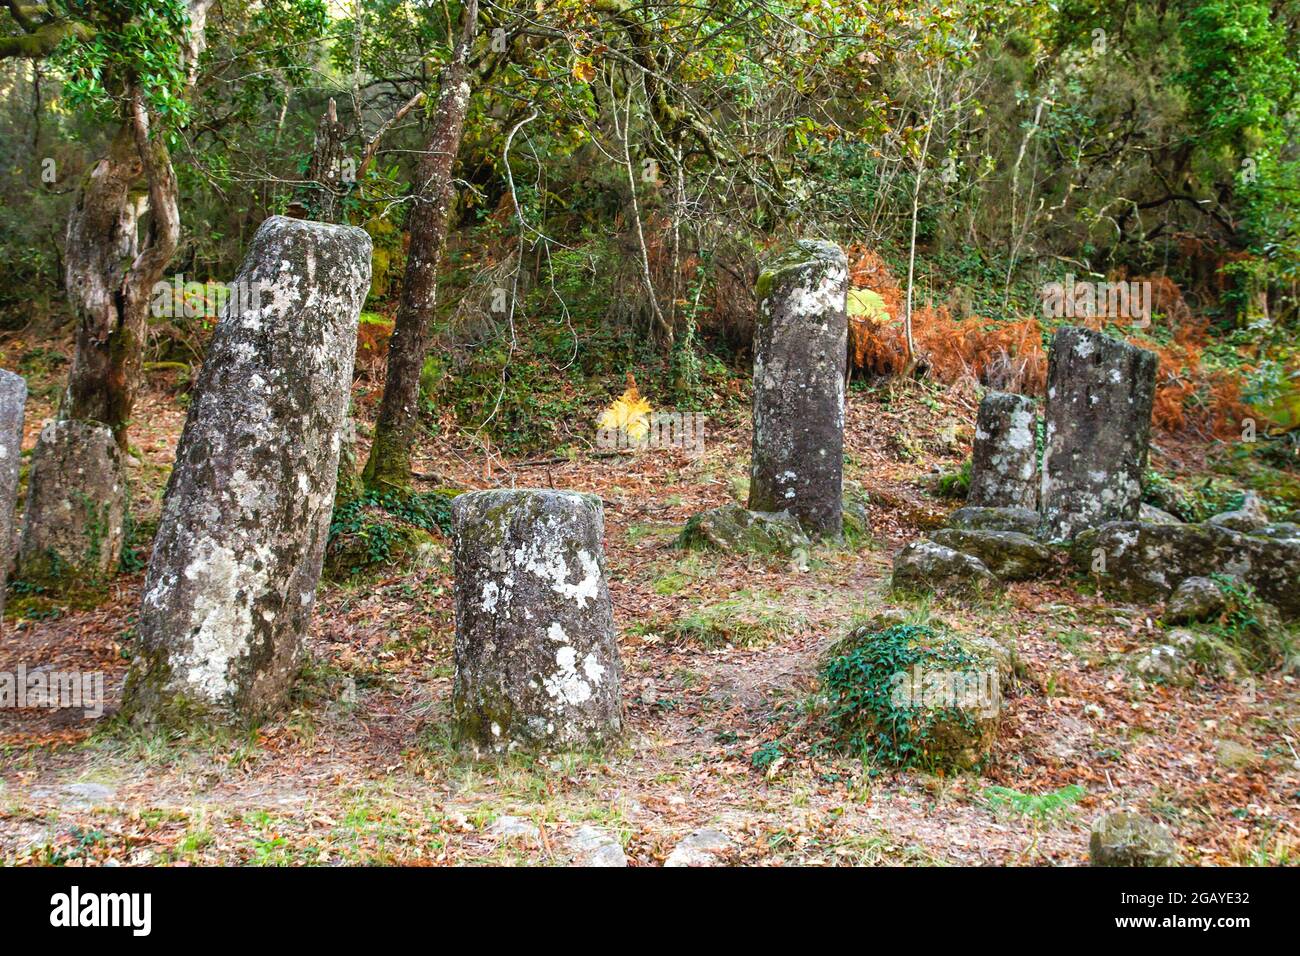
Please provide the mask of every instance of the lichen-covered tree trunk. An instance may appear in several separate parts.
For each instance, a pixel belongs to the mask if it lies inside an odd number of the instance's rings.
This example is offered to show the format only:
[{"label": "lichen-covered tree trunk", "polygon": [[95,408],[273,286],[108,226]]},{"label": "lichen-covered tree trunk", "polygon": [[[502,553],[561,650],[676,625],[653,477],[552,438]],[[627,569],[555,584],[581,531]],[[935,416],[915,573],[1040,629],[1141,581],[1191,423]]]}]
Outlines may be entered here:
[{"label": "lichen-covered tree trunk", "polygon": [[13,521],[19,475],[19,468],[27,392],[25,380],[20,376],[6,370],[0,370],[0,619],[3,615],[7,579],[13,557],[14,534]]},{"label": "lichen-covered tree trunk", "polygon": [[409,243],[402,291],[388,350],[386,382],[372,446],[363,477],[368,487],[408,490],[411,482],[411,452],[418,424],[420,374],[429,346],[436,301],[437,274],[449,226],[452,191],[452,170],[459,147],[471,92],[468,80],[468,53],[477,29],[477,0],[469,0],[463,5],[459,38],[451,59],[440,75],[440,94],[433,120],[432,137],[418,167],[414,202],[409,215]]},{"label": "lichen-covered tree trunk", "polygon": [[[108,150],[87,176],[70,217],[67,234],[65,280],[77,322],[75,351],[59,417],[102,422],[111,428],[119,445],[126,450],[128,428],[139,382],[151,295],[179,243],[178,189],[168,150],[160,137],[151,136],[149,114],[138,91],[128,102],[128,114]],[[142,244],[138,240],[138,225],[148,209],[148,231]],[[143,174],[148,190],[141,194],[136,186]]]}]

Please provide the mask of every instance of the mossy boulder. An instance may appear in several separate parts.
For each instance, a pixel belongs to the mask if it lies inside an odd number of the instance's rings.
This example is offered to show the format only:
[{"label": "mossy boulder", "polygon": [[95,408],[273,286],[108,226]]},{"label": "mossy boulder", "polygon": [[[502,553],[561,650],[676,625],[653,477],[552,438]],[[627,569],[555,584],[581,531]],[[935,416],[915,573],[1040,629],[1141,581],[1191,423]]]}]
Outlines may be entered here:
[{"label": "mossy boulder", "polygon": [[1181,582],[1169,599],[1163,619],[1167,624],[1184,624],[1209,620],[1219,615],[1226,607],[1225,596],[1218,582],[1210,577],[1194,576]]},{"label": "mossy boulder", "polygon": [[787,512],[753,512],[735,503],[730,503],[694,516],[688,521],[677,541],[678,547],[690,550],[700,549],[736,553],[749,553],[791,555],[796,549],[808,549],[812,544],[797,519]]},{"label": "mossy boulder", "polygon": [[1050,550],[1027,535],[1018,532],[1002,531],[984,531],[948,528],[932,532],[929,537],[938,544],[979,558],[996,577],[1005,581],[1018,581],[1039,577],[1049,572],[1053,566],[1053,556]]},{"label": "mossy boulder", "polygon": [[1217,526],[1247,533],[1255,532],[1269,525],[1270,521],[1268,510],[1256,493],[1248,490],[1240,507],[1236,509],[1212,515],[1207,522]]},{"label": "mossy boulder", "polygon": [[870,763],[883,766],[960,770],[982,767],[995,740],[1000,712],[1004,665],[985,642],[973,640],[936,622],[928,624],[895,624],[878,630],[873,623],[855,629],[835,644],[825,656],[821,672],[822,684],[828,703],[827,719],[833,740]]},{"label": "mossy boulder", "polygon": [[1153,602],[1165,599],[1187,578],[1220,574],[1236,576],[1251,585],[1260,598],[1275,605],[1285,618],[1299,617],[1300,613],[1300,541],[1247,534],[1208,522],[1203,524],[1159,525],[1133,521],[1117,521],[1079,533],[1071,544],[1072,559],[1081,570],[1095,575],[1103,588],[1124,599]]},{"label": "mossy boulder", "polygon": [[951,528],[967,530],[1016,532],[1032,537],[1037,534],[1040,520],[1037,511],[1020,507],[993,507],[967,506],[954,511],[948,518],[946,524]]},{"label": "mossy boulder", "polygon": [[376,507],[362,507],[347,525],[331,535],[326,551],[323,577],[336,583],[360,576],[371,576],[399,572],[417,572],[436,565],[439,551],[436,538],[428,531]]},{"label": "mossy boulder", "polygon": [[998,579],[979,558],[927,540],[910,543],[895,558],[891,583],[894,589],[920,594],[935,592],[952,594],[975,595],[995,591],[1001,586]]},{"label": "mossy boulder", "polygon": [[1180,857],[1178,846],[1169,831],[1161,824],[1133,813],[1121,812],[1104,815],[1094,821],[1090,838],[1090,857],[1092,865],[1100,867],[1164,867],[1177,865]]}]

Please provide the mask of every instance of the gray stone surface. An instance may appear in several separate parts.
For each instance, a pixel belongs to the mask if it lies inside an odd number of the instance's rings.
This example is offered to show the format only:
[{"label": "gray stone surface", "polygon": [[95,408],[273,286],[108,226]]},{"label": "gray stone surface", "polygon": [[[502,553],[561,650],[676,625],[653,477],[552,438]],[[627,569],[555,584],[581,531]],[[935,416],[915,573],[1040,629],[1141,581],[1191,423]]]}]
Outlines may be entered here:
[{"label": "gray stone surface", "polygon": [[842,531],[842,491],[845,365],[847,357],[847,262],[843,251],[831,242],[799,242],[796,251],[762,272],[758,283],[759,306],[754,339],[753,439],[748,509],[760,512],[790,511],[812,537],[838,538]]},{"label": "gray stone surface", "polygon": [[733,842],[730,836],[724,832],[713,828],[702,828],[694,831],[682,840],[671,852],[664,863],[664,867],[708,867],[721,865],[719,855],[729,849]]},{"label": "gray stone surface", "polygon": [[892,576],[892,586],[901,590],[923,593],[932,591],[952,593],[975,593],[997,589],[1000,582],[978,558],[927,540],[910,543],[895,557]]},{"label": "gray stone surface", "polygon": [[678,539],[678,544],[681,548],[712,550],[733,553],[751,553],[789,555],[798,549],[808,549],[811,543],[798,520],[788,512],[769,513],[749,511],[734,502],[691,517]]},{"label": "gray stone surface", "polygon": [[456,622],[453,710],[457,738],[477,749],[497,752],[512,749],[570,749],[611,743],[621,734],[621,668],[603,557],[603,508],[598,498],[574,492],[546,490],[489,490],[461,494],[452,503]]},{"label": "gray stone surface", "polygon": [[1041,576],[1052,570],[1053,564],[1052,552],[1029,536],[1018,532],[970,530],[947,528],[930,533],[930,538],[938,544],[979,558],[994,575],[1004,581],[1019,581]]},{"label": "gray stone surface", "polygon": [[1040,503],[1043,519],[1042,536],[1053,540],[1069,540],[1081,530],[1115,520],[1137,519],[1142,491],[1141,479],[1146,466],[1157,363],[1156,354],[1085,328],[1070,326],[1057,331],[1051,348],[1047,385],[1045,446],[1042,465]]},{"label": "gray stone surface", "polygon": [[120,452],[110,429],[101,423],[78,420],[59,420],[48,423],[41,431],[33,456],[22,536],[18,552],[15,576],[54,591],[104,588],[120,560],[127,506],[127,491]]},{"label": "gray stone surface", "polygon": [[969,506],[1036,508],[1038,495],[1036,441],[1036,408],[1033,400],[1021,395],[990,391],[979,405],[972,455],[972,467],[967,502]]},{"label": "gray stone surface", "polygon": [[1100,816],[1093,824],[1090,840],[1090,858],[1093,866],[1143,867],[1160,867],[1177,865],[1179,861],[1178,847],[1168,830],[1161,824],[1132,813],[1121,812]]},{"label": "gray stone surface", "polygon": [[1249,533],[1256,532],[1270,525],[1268,512],[1258,495],[1252,491],[1245,492],[1243,505],[1238,509],[1214,515],[1208,519],[1208,523],[1238,531]]},{"label": "gray stone surface", "polygon": [[1077,535],[1071,548],[1072,559],[1080,569],[1096,575],[1107,592],[1128,599],[1151,601],[1164,600],[1188,577],[1207,577],[1216,573],[1235,575],[1253,586],[1260,598],[1275,605],[1285,618],[1300,617],[1300,541],[1249,535],[1212,524],[1157,525],[1133,521],[1112,522]]},{"label": "gray stone surface", "polygon": [[1178,524],[1183,523],[1181,519],[1174,515],[1153,505],[1143,502],[1140,506],[1138,517],[1140,521],[1163,524]]},{"label": "gray stone surface", "polygon": [[573,865],[589,867],[627,867],[628,863],[627,858],[616,835],[605,829],[588,825],[584,825],[578,829],[569,842],[570,851],[574,854]]},{"label": "gray stone surface", "polygon": [[25,381],[20,375],[0,369],[0,618],[3,617],[7,579],[14,557],[14,521],[27,390]]},{"label": "gray stone surface", "polygon": [[1036,511],[1025,508],[968,506],[956,510],[947,517],[947,527],[960,529],[1016,532],[1031,536],[1036,536],[1040,526],[1040,517]]},{"label": "gray stone surface", "polygon": [[1185,579],[1180,583],[1169,598],[1163,620],[1167,623],[1182,624],[1205,621],[1217,616],[1225,609],[1225,598],[1217,582],[1210,578],[1197,576]]},{"label": "gray stone surface", "polygon": [[195,388],[168,487],[145,583],[139,622],[139,647],[129,676],[125,706],[138,719],[148,721],[192,714],[238,720],[260,717],[283,704],[298,666],[322,565],[337,478],[340,433],[349,402],[359,313],[369,287],[371,241],[360,228],[273,217],[260,226],[235,282],[259,287],[258,301],[221,316]]}]

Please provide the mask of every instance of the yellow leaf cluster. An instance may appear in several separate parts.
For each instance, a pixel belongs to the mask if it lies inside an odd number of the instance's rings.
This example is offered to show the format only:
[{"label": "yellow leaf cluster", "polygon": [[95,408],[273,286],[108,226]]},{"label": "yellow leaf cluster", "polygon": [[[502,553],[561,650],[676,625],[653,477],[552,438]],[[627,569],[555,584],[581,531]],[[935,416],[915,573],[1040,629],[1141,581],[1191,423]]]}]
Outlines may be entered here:
[{"label": "yellow leaf cluster", "polygon": [[603,429],[624,429],[632,440],[643,440],[649,434],[649,417],[652,411],[650,403],[641,396],[635,384],[630,384],[623,394],[602,413],[597,426]]}]

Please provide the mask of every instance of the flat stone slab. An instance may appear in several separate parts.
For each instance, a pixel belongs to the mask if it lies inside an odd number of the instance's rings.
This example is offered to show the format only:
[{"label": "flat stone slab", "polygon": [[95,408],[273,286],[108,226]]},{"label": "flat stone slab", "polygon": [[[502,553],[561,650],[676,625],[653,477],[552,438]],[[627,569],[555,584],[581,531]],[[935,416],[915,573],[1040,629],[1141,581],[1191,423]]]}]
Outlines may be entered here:
[{"label": "flat stone slab", "polygon": [[1016,507],[966,506],[958,509],[948,516],[946,524],[951,528],[970,530],[1016,532],[1033,537],[1037,535],[1040,523],[1039,513],[1031,509]]},{"label": "flat stone slab", "polygon": [[723,831],[711,828],[702,828],[694,831],[686,837],[674,848],[665,861],[664,867],[708,867],[722,865],[718,855],[729,849],[733,842],[731,837]]},{"label": "flat stone slab", "polygon": [[1212,523],[1164,525],[1122,520],[1085,531],[1076,537],[1071,548],[1072,559],[1080,569],[1096,575],[1105,590],[1130,600],[1157,601],[1168,597],[1188,577],[1206,577],[1218,573],[1237,576],[1252,585],[1260,598],[1276,606],[1283,616],[1291,619],[1300,615],[1300,541],[1244,534]]},{"label": "flat stone slab", "polygon": [[797,518],[788,512],[769,512],[751,511],[735,503],[730,503],[694,516],[688,521],[678,540],[678,546],[687,549],[702,549],[736,553],[753,553],[789,556],[796,550],[810,548],[811,542]]},{"label": "flat stone slab", "polygon": [[929,538],[939,544],[979,558],[991,572],[1001,580],[1010,581],[1026,580],[1041,576],[1051,571],[1054,565],[1052,551],[1026,534],[1008,531],[973,530],[948,528],[932,532]]}]

